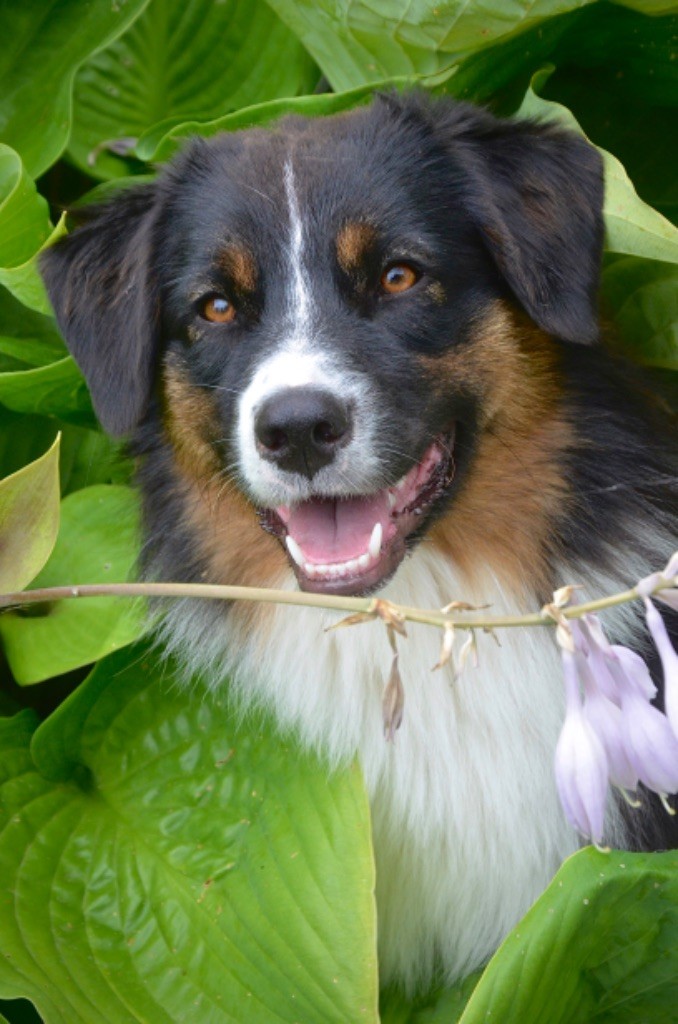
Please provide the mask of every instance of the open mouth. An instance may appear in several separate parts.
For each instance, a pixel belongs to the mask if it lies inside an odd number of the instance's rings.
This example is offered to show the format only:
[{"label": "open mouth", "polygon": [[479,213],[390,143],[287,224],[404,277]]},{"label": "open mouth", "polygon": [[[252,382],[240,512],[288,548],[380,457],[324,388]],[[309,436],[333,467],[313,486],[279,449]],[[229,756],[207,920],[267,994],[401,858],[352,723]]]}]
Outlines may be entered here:
[{"label": "open mouth", "polygon": [[316,497],[294,505],[262,510],[260,516],[262,527],[280,538],[284,544],[301,589],[312,592],[356,595],[368,593],[383,585],[395,572],[407,552],[407,540],[421,525],[423,515],[443,494],[451,484],[455,473],[453,432],[435,440],[425,452],[420,462],[397,482],[374,493],[343,498]]}]

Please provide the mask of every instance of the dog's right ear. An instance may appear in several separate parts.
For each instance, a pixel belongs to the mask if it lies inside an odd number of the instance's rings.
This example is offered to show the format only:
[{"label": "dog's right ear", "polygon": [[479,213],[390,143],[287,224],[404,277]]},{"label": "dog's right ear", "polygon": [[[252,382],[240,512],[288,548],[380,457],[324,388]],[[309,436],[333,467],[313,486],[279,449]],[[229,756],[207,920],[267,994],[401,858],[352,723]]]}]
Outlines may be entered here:
[{"label": "dog's right ear", "polygon": [[131,188],[109,203],[84,211],[84,224],[43,253],[40,268],[62,333],[89,386],[95,410],[104,428],[114,435],[128,434],[140,421],[150,398],[159,346],[159,306],[157,288],[150,274],[153,226],[155,222],[156,190],[153,184]]}]

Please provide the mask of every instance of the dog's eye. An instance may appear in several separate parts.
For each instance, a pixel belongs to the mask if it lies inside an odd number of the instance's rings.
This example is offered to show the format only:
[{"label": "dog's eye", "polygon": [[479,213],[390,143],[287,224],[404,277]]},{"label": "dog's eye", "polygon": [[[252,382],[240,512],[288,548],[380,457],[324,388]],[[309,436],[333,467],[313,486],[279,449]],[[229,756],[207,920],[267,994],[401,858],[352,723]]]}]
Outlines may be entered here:
[{"label": "dog's eye", "polygon": [[398,294],[406,291],[419,281],[419,275],[415,269],[406,263],[396,263],[387,267],[382,274],[380,283],[383,290],[389,294]]},{"label": "dog's eye", "polygon": [[233,320],[235,316],[235,308],[231,302],[223,295],[216,294],[209,297],[202,302],[200,309],[200,315],[205,319],[211,322],[220,324],[227,323]]}]

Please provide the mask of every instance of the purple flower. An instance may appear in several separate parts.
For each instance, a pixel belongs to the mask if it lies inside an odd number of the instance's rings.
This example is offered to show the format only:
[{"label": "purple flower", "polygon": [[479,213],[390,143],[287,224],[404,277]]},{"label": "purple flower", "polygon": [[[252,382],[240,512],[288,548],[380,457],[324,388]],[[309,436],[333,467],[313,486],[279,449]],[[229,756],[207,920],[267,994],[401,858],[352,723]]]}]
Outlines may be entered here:
[{"label": "purple flower", "polygon": [[555,753],[555,771],[557,788],[565,814],[572,825],[599,846],[602,841],[608,780],[608,766],[605,751],[602,744],[584,713],[580,692],[578,673],[578,662],[585,656],[562,649],[563,666],[565,677],[566,715]]},{"label": "purple flower", "polygon": [[[565,675],[566,718],[556,751],[556,782],[566,816],[578,830],[598,844],[602,839],[605,803],[608,780],[619,789],[629,802],[639,782],[659,795],[669,812],[673,813],[666,801],[667,794],[678,792],[678,653],[674,650],[659,612],[646,596],[647,623],[660,655],[664,674],[667,715],[651,704],[658,691],[641,656],[626,647],[610,643],[597,616],[590,614],[561,625],[560,643]],[[640,588],[652,592],[674,578],[678,567],[678,556],[674,556],[664,572],[641,581]]]},{"label": "purple flower", "polygon": [[678,654],[673,648],[662,617],[649,599],[645,597],[646,615],[647,625],[659,653],[662,664],[664,683],[664,698],[666,715],[674,734],[678,739]]},{"label": "purple flower", "polygon": [[678,791],[678,742],[665,715],[646,700],[633,685],[626,685],[622,692],[622,729],[623,741],[630,761],[644,785],[661,796]]},{"label": "purple flower", "polygon": [[[607,692],[611,677],[615,692],[615,703],[622,707],[619,722],[621,743],[628,762],[636,776],[650,789],[663,796],[678,791],[678,742],[666,717],[650,703],[657,691],[646,664],[638,654],[620,645],[610,645],[598,623],[599,635],[589,629],[589,665],[593,682],[589,679],[590,689],[604,680],[603,692]],[[620,766],[616,763],[615,775]]]},{"label": "purple flower", "polygon": [[648,668],[641,656],[629,649],[620,645],[610,645],[607,663],[616,683],[620,699],[625,686],[629,685],[649,702],[657,695],[657,689],[653,682]]},{"label": "purple flower", "polygon": [[620,706],[607,697],[599,685],[593,669],[594,661],[579,655],[577,663],[585,694],[584,707],[584,714],[602,744],[606,755],[610,780],[613,784],[625,793],[637,790],[639,775],[630,762],[624,743],[622,723],[622,712]]}]

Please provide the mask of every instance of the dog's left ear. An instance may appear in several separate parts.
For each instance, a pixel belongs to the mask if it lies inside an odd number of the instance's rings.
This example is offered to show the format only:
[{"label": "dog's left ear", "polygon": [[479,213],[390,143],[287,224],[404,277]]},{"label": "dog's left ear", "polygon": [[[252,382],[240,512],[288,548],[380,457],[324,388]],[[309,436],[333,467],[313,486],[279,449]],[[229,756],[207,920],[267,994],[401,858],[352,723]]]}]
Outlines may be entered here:
[{"label": "dog's left ear", "polygon": [[436,133],[443,139],[456,167],[462,172],[460,186],[462,199],[495,263],[512,292],[535,323],[559,339],[590,344],[598,338],[597,295],[604,233],[602,211],[604,191],[602,159],[595,148],[579,135],[554,125],[519,119],[503,121],[467,105],[442,105],[432,108]]},{"label": "dog's left ear", "polygon": [[85,223],[45,252],[40,259],[40,267],[59,326],[71,352],[87,380],[96,413],[107,431],[115,435],[128,434],[141,421],[151,395],[159,345],[159,302],[150,271],[156,192],[155,185],[134,186],[107,204],[84,210]]}]

